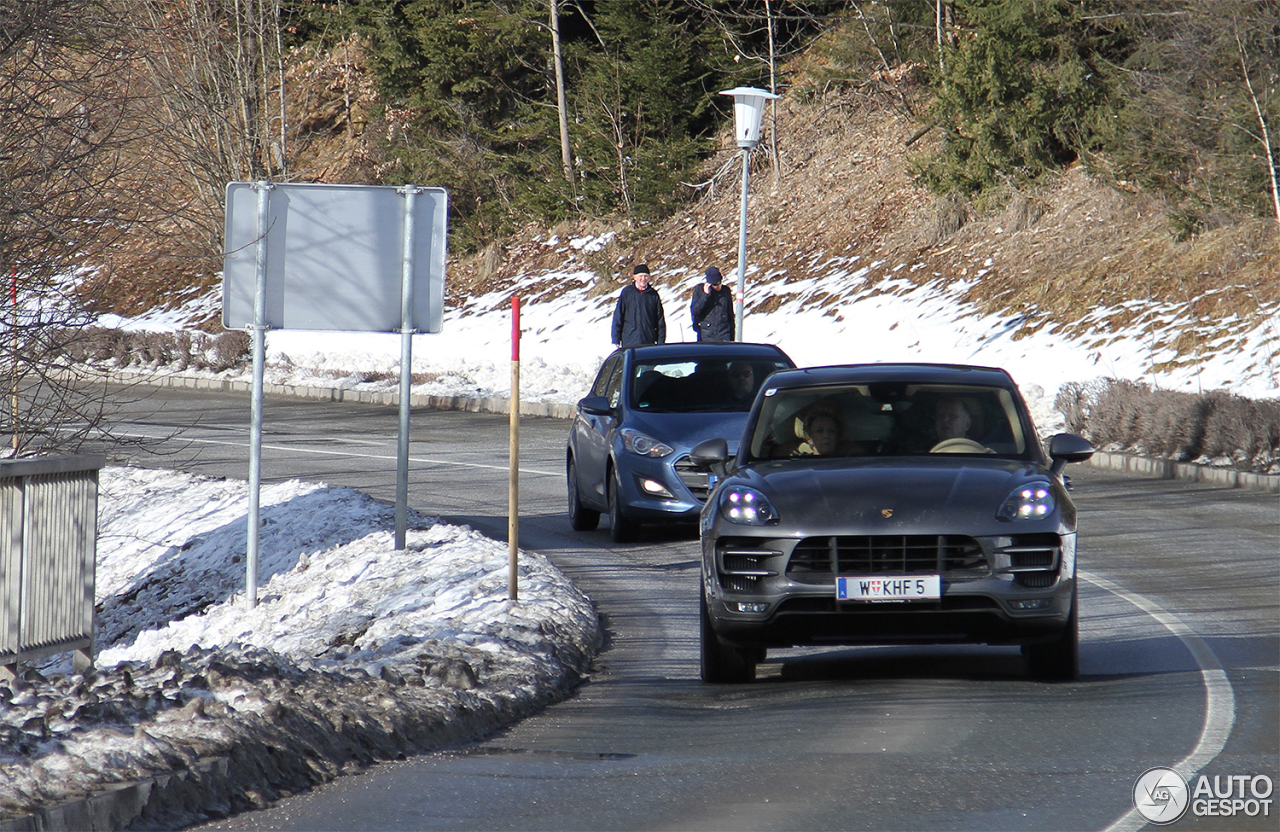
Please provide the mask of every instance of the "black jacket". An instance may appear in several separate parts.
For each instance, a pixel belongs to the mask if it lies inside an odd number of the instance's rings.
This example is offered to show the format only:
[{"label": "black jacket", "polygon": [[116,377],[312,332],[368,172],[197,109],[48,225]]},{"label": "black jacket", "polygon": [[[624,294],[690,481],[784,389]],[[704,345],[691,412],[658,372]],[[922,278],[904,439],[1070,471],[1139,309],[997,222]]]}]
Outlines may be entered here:
[{"label": "black jacket", "polygon": [[666,339],[665,317],[660,296],[651,284],[643,293],[632,284],[623,288],[616,305],[612,323],[612,343],[625,347],[664,343]]},{"label": "black jacket", "polygon": [[690,308],[698,341],[733,341],[735,333],[735,317],[731,290],[727,286],[722,285],[707,292],[700,285],[693,290]]}]

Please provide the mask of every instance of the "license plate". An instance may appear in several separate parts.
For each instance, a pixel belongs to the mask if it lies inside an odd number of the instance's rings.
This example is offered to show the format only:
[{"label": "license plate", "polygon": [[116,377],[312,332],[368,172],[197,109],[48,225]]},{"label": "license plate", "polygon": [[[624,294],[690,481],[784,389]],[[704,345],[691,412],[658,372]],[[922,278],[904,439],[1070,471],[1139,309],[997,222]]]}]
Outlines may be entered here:
[{"label": "license plate", "polygon": [[941,583],[939,575],[917,575],[913,576],[878,576],[836,577],[836,600],[867,601],[887,601],[938,600],[941,594]]}]

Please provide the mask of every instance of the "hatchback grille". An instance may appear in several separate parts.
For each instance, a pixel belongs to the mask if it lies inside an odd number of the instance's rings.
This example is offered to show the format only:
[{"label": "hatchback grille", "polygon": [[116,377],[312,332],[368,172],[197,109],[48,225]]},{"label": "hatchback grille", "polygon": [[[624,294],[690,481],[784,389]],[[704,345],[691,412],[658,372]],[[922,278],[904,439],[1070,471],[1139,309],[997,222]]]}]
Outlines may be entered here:
[{"label": "hatchback grille", "polygon": [[838,575],[874,575],[935,573],[950,581],[973,580],[991,573],[980,545],[973,538],[962,536],[906,535],[880,535],[876,536],[846,536],[806,538],[797,544],[788,562],[787,575],[794,580],[805,582],[824,582]]},{"label": "hatchback grille", "polygon": [[689,457],[685,456],[676,461],[673,466],[677,475],[698,501],[706,501],[710,491],[710,480],[708,472],[697,470]]}]

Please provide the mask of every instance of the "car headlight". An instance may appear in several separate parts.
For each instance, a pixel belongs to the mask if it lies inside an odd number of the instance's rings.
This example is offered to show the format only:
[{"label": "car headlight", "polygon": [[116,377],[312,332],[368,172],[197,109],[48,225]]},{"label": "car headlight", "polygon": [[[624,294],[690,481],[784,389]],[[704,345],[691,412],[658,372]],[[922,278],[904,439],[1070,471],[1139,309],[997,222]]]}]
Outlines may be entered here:
[{"label": "car headlight", "polygon": [[720,494],[720,512],[725,519],[732,523],[748,525],[763,525],[778,520],[777,514],[765,496],[757,490],[744,486],[735,485],[724,488]]},{"label": "car headlight", "polygon": [[663,457],[673,453],[674,449],[670,446],[634,429],[628,428],[619,431],[624,447],[628,452],[643,456],[656,457]]},{"label": "car headlight", "polygon": [[1019,520],[1033,520],[1042,519],[1052,514],[1057,506],[1048,482],[1033,482],[1018,487],[1009,494],[997,513],[997,519],[1010,521]]}]

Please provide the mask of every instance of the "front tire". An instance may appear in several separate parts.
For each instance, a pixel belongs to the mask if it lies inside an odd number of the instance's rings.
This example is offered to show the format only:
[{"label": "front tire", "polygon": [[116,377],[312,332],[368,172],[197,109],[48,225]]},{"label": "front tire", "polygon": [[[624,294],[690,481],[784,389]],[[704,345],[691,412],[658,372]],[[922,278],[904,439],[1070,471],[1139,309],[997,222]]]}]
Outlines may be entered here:
[{"label": "front tire", "polygon": [[637,537],[638,527],[636,522],[625,517],[623,513],[620,482],[616,467],[611,473],[609,480],[608,499],[611,539],[617,543],[627,543],[632,541]]},{"label": "front tire", "polygon": [[591,531],[598,528],[600,517],[600,512],[586,507],[581,503],[576,466],[576,462],[572,456],[568,459],[567,468],[568,515],[571,527],[574,531]]},{"label": "front tire", "polygon": [[1073,681],[1079,676],[1079,645],[1078,602],[1077,595],[1073,593],[1072,608],[1067,624],[1062,633],[1056,640],[1047,643],[1026,645],[1024,649],[1030,673],[1033,678],[1045,681]]},{"label": "front tire", "polygon": [[703,682],[717,684],[721,683],[734,684],[751,683],[755,678],[757,657],[762,657],[763,651],[738,648],[723,644],[716,635],[711,625],[704,587],[700,595],[700,676]]}]

